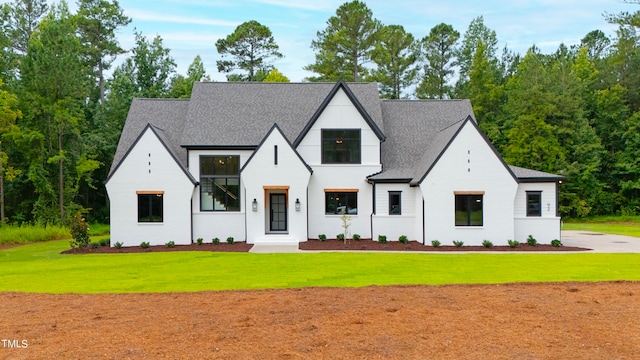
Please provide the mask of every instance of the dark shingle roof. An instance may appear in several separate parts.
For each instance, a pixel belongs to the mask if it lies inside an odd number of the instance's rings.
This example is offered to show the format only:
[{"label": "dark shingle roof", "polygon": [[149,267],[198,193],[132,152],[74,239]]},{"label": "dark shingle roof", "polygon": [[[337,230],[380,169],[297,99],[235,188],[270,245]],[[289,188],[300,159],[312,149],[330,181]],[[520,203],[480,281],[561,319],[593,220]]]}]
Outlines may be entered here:
[{"label": "dark shingle roof", "polygon": [[[363,115],[375,124],[377,134],[381,140],[381,157],[383,172],[368,177],[374,181],[399,181],[417,184],[426,174],[467,119],[475,122],[470,100],[380,100],[376,83],[246,83],[208,82],[194,84],[191,99],[134,99],[131,106],[110,171],[109,178],[147,125],[151,125],[184,170],[187,164],[187,147],[241,147],[256,148],[275,124],[289,141],[296,139],[304,132],[330,94],[340,86],[346,86],[347,93],[353,94],[365,113]],[[521,181],[552,181],[562,179],[562,176],[511,166],[509,170]]]},{"label": "dark shingle roof", "polygon": [[[336,84],[330,83],[227,83],[207,82],[194,84],[187,120],[189,126],[185,128],[181,138],[181,145],[186,146],[194,145],[199,146],[257,146],[275,122],[288,139],[295,139],[299,135]],[[376,83],[355,83],[347,84],[376,125],[383,130],[378,91]]]},{"label": "dark shingle roof", "polygon": [[386,100],[381,102],[385,128],[386,141],[381,144],[381,152],[383,167],[382,173],[369,177],[377,181],[395,179],[417,180],[428,170],[457,130],[456,124],[461,124],[464,119],[474,114],[469,100]]},{"label": "dark shingle roof", "polygon": [[110,171],[109,178],[128,152],[133,144],[148,124],[154,127],[157,133],[173,153],[173,155],[179,162],[181,166],[186,167],[187,161],[187,154],[186,150],[180,147],[179,138],[183,131],[184,122],[189,104],[189,99],[134,99],[132,103],[123,129]]},{"label": "dark shingle roof", "polygon": [[553,174],[535,170],[509,165],[509,167],[516,177],[521,181],[526,182],[527,180],[534,181],[556,181],[564,179],[564,176]]}]

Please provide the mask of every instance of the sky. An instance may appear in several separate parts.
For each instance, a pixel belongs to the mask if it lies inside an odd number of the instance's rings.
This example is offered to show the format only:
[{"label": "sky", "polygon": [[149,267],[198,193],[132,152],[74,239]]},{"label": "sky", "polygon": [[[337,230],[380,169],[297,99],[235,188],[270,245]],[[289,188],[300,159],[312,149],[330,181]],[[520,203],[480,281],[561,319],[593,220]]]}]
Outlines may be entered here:
[{"label": "sky", "polygon": [[[225,75],[217,72],[216,62],[220,57],[215,48],[215,41],[232,33],[237,26],[246,21],[255,20],[270,28],[284,58],[274,62],[274,66],[292,81],[301,81],[314,74],[303,69],[307,65],[313,63],[315,59],[310,42],[317,38],[316,33],[326,28],[327,21],[346,0],[119,0],[120,6],[133,21],[129,26],[120,29],[117,35],[123,48],[129,49],[134,46],[134,28],[151,38],[159,35],[163,40],[163,45],[171,50],[171,55],[177,63],[177,73],[184,74],[196,55],[200,55],[206,69],[212,80],[225,81]],[[451,24],[462,36],[473,19],[482,16],[487,27],[496,32],[500,50],[506,45],[512,51],[523,54],[534,44],[544,53],[553,53],[561,43],[569,46],[578,43],[590,31],[598,29],[613,38],[616,27],[606,22],[603,13],[616,14],[623,11],[634,12],[640,10],[640,5],[626,4],[621,0],[450,0],[446,1],[418,0],[364,0],[374,16],[385,25],[400,24],[418,40],[429,34],[430,29],[440,23]],[[70,9],[75,12],[75,0],[69,1]]]}]

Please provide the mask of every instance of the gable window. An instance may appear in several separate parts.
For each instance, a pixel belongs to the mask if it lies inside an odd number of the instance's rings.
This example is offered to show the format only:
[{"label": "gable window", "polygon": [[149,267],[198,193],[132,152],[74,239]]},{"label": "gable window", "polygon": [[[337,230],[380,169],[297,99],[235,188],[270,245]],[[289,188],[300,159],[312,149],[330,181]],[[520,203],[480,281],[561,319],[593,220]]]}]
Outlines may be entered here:
[{"label": "gable window", "polygon": [[455,196],[455,226],[483,226],[483,193],[457,194]]},{"label": "gable window", "polygon": [[239,165],[240,161],[239,156],[200,156],[200,211],[240,211],[240,184]]},{"label": "gable window", "polygon": [[322,163],[329,164],[361,164],[361,129],[322,129]]},{"label": "gable window", "polygon": [[389,214],[392,215],[401,215],[401,192],[399,191],[389,191]]},{"label": "gable window", "polygon": [[344,213],[353,215],[358,213],[357,208],[357,189],[325,189],[325,214],[329,215],[340,214]]},{"label": "gable window", "polygon": [[541,217],[541,191],[526,191],[527,211],[527,217]]},{"label": "gable window", "polygon": [[163,223],[163,192],[153,191],[155,192],[140,191],[137,192],[138,202],[138,222],[145,223],[151,222],[158,223]]}]

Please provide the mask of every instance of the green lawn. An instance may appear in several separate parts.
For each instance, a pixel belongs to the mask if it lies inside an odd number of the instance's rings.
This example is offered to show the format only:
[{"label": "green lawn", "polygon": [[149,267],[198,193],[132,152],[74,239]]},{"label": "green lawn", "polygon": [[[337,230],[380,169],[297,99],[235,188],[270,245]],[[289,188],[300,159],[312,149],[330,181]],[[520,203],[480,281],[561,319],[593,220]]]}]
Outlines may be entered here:
[{"label": "green lawn", "polygon": [[564,230],[580,230],[629,236],[640,237],[640,216],[602,216],[604,217],[599,217],[583,219],[570,219],[564,222],[562,228]]},{"label": "green lawn", "polygon": [[640,280],[640,254],[433,254],[411,253],[330,253],[272,254],[190,252],[84,255],[61,255],[60,251],[68,249],[68,241],[64,240],[22,246],[0,251],[0,291],[64,293],[181,292],[236,289],[286,288],[317,286],[357,287],[371,285],[533,282],[573,281]]}]

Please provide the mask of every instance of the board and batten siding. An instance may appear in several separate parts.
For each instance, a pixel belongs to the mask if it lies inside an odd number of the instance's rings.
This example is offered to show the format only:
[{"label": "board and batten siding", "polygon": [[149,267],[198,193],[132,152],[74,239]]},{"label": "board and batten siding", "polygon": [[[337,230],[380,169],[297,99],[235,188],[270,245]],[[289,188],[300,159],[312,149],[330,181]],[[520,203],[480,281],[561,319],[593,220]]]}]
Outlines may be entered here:
[{"label": "board and batten siding", "polygon": [[[308,189],[309,213],[309,238],[317,238],[319,234],[326,234],[330,239],[343,232],[339,215],[325,215],[325,189],[358,189],[358,215],[351,215],[351,225],[349,229],[351,234],[356,233],[365,238],[371,237],[371,217],[373,209],[372,196],[372,185],[366,182],[366,176],[381,171],[380,154],[380,141],[376,135],[343,90],[341,88],[332,99],[309,130],[296,149],[300,155],[313,170]],[[322,164],[321,151],[322,129],[361,129],[361,164]]]},{"label": "board and batten siding", "polygon": [[[425,201],[425,240],[428,245],[433,240],[438,240],[444,245],[451,245],[454,240],[463,241],[465,245],[481,245],[483,240],[489,240],[495,245],[506,245],[508,240],[514,238],[514,200],[518,185],[504,164],[485,140],[470,120],[463,127],[420,185]],[[483,193],[483,226],[455,226],[455,196],[456,192]]]},{"label": "board and batten siding", "polygon": [[[373,239],[376,240],[379,235],[385,235],[388,241],[397,241],[401,235],[407,236],[409,240],[416,240],[422,242],[422,235],[419,229],[418,223],[422,224],[421,217],[421,208],[417,209],[418,203],[416,197],[422,197],[418,187],[410,187],[409,184],[392,184],[378,183],[375,187],[376,197],[375,195],[376,214],[372,217],[373,227]],[[389,192],[396,191],[401,192],[401,215],[393,215],[389,214]]]},{"label": "board and batten siding", "polygon": [[[118,226],[112,226],[110,232],[111,246],[118,242],[126,246],[138,246],[143,242],[148,242],[152,245],[163,245],[171,241],[177,244],[191,244],[190,212],[191,204],[191,196],[194,186],[187,176],[151,129],[147,128],[136,144],[122,161],[117,170],[108,181],[106,186],[110,200],[110,212],[111,222]],[[163,222],[153,223],[138,223],[138,193],[151,193],[156,192],[163,194]]]},{"label": "board and batten siding", "polygon": [[[530,234],[540,243],[549,244],[551,240],[560,239],[561,226],[560,224],[561,218],[557,216],[557,201],[556,182],[546,182],[542,183],[523,183],[519,184],[514,203],[515,211],[515,240],[524,243]],[[541,216],[537,217],[527,217],[527,191],[541,191]]]},{"label": "board and batten siding", "polygon": [[[193,240],[201,238],[206,242],[211,242],[215,236],[223,243],[229,237],[233,237],[235,241],[246,241],[245,213],[246,209],[244,197],[245,195],[242,175],[240,178],[240,211],[200,211],[200,187],[198,186],[194,189],[191,209],[192,213],[193,233]],[[200,156],[240,156],[240,161],[239,168],[242,168],[253,152],[250,150],[190,150],[188,156],[189,170],[194,178],[200,181]]]}]

